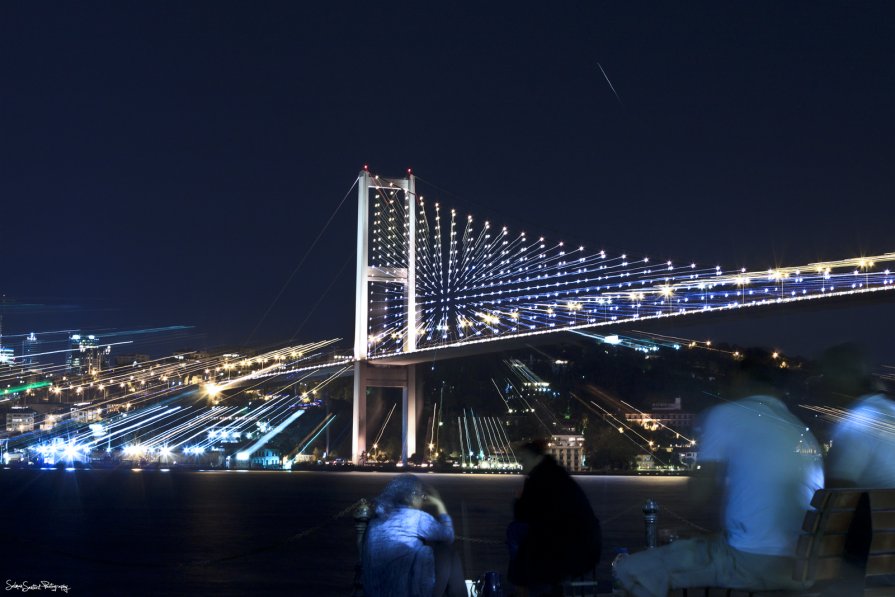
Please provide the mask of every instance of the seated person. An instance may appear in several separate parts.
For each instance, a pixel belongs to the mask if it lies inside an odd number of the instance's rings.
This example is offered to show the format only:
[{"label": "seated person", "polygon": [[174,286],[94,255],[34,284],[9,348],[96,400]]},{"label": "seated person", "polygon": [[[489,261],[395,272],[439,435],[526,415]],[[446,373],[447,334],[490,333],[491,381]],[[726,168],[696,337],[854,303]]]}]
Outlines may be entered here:
[{"label": "seated person", "polygon": [[517,595],[539,595],[562,594],[560,583],[565,579],[582,575],[595,567],[600,557],[601,539],[600,525],[583,490],[554,458],[545,452],[546,441],[538,440],[519,446],[516,450],[516,455],[527,477],[520,495],[514,504],[514,518],[507,531],[507,538],[510,554],[508,578],[517,588]]},{"label": "seated person", "polygon": [[[376,500],[375,516],[367,531],[363,554],[363,580],[364,594],[369,597],[413,596],[419,597],[464,596],[466,591],[458,555],[452,549],[454,534],[452,522],[438,493],[424,486],[413,474],[403,474],[392,479]],[[434,508],[436,517],[420,509],[425,505]]]},{"label": "seated person", "polygon": [[827,458],[827,487],[887,488],[895,485],[895,402],[884,394],[878,381],[873,375],[867,358],[859,346],[852,344],[842,344],[826,350],[820,361],[824,405],[849,408],[837,422],[832,435],[832,445]]},{"label": "seated person", "polygon": [[[860,346],[849,343],[835,346],[826,350],[819,360],[821,376],[821,404],[836,408],[847,408],[838,419],[832,434],[832,444],[827,457],[827,487],[895,488],[895,402],[885,394],[880,380],[873,375],[869,360]],[[872,518],[868,503],[862,503],[857,510],[846,544],[846,558],[859,568],[865,568],[872,540]],[[895,575],[878,576],[872,581],[875,586],[895,587]]]},{"label": "seated person", "polygon": [[819,446],[810,432],[776,396],[765,368],[749,361],[743,361],[740,379],[734,391],[747,397],[713,407],[705,418],[699,442],[699,472],[690,481],[696,498],[722,492],[724,507],[724,534],[677,541],[669,545],[634,554],[618,563],[615,572],[621,586],[636,597],[665,597],[671,589],[694,587],[722,587],[756,590],[803,590],[802,583],[793,580],[796,546],[803,518],[815,491],[823,487],[823,472]]}]

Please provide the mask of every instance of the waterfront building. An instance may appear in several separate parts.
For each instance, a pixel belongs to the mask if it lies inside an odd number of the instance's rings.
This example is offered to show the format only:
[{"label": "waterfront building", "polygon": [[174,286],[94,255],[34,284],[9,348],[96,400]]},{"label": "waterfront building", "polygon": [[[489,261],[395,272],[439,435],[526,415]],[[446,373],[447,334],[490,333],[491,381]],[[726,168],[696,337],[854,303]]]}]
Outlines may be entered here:
[{"label": "waterfront building", "polygon": [[570,434],[568,435],[554,435],[548,443],[547,452],[560,464],[570,472],[579,472],[585,469],[583,456],[584,446],[584,435]]},{"label": "waterfront building", "polygon": [[274,450],[265,448],[251,457],[251,468],[275,469],[282,468],[282,461],[279,452]]},{"label": "waterfront building", "polygon": [[692,429],[695,416],[693,413],[682,411],[681,397],[677,397],[672,403],[653,403],[650,412],[641,412],[625,413],[625,419],[629,424],[639,426],[648,430],[655,431],[661,428],[667,428],[673,431],[688,431]]}]

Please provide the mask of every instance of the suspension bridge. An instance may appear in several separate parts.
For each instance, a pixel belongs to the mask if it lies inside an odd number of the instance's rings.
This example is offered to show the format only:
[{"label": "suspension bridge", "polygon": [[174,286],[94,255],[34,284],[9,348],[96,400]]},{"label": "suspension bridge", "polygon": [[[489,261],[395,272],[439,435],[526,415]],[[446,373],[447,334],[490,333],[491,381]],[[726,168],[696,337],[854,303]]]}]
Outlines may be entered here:
[{"label": "suspension bridge", "polygon": [[580,330],[618,327],[637,322],[797,304],[894,290],[895,278],[888,266],[895,261],[895,253],[757,270],[705,267],[692,262],[659,261],[568,245],[465,216],[418,195],[413,173],[397,179],[383,178],[364,168],[358,176],[357,263],[354,356],[354,405],[352,447],[354,460],[366,449],[366,388],[371,387],[400,387],[403,391],[403,433],[404,457],[416,450],[416,426],[421,396],[415,364],[429,359],[436,350],[442,359],[490,350],[497,351],[516,340]]},{"label": "suspension bridge", "polygon": [[[353,375],[352,460],[356,463],[367,449],[367,390],[378,386],[402,389],[402,459],[417,451],[417,423],[422,411],[422,377],[416,367],[422,362],[497,351],[571,332],[601,331],[605,338],[633,324],[712,315],[716,317],[759,309],[798,308],[821,301],[841,300],[895,290],[894,253],[755,270],[732,269],[689,262],[659,261],[547,240],[542,236],[498,226],[427,200],[416,193],[416,179],[409,170],[403,178],[383,178],[364,168],[357,178],[357,218],[355,330],[352,355],[319,352],[336,341],[330,340],[272,351],[239,366],[243,373],[230,375],[235,363],[198,363],[196,372],[184,374],[184,362],[152,367],[139,389],[148,396],[170,396],[188,389],[168,380],[195,378],[204,368],[204,392],[213,397],[228,388],[276,376],[325,376],[324,386],[338,376]],[[250,414],[222,406],[211,413],[161,403],[139,414],[149,420],[163,419],[172,422],[143,446],[166,450],[178,447],[187,455],[211,447],[264,421],[258,440],[234,455],[245,460],[275,434],[303,414],[292,396],[284,396]],[[115,435],[125,436],[139,420],[133,414],[83,438],[82,445],[109,443]],[[120,385],[137,383],[126,375],[109,381]],[[197,432],[211,422],[215,436]]]}]

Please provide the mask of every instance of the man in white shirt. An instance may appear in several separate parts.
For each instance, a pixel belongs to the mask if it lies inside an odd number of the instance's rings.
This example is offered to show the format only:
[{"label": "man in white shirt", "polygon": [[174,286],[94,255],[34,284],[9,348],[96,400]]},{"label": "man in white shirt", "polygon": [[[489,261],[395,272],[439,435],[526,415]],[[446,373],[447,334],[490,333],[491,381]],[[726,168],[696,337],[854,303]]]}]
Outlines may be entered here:
[{"label": "man in white shirt", "polygon": [[623,588],[637,597],[665,597],[671,589],[710,586],[762,590],[798,590],[806,587],[792,579],[796,544],[804,516],[814,492],[823,486],[823,467],[818,443],[811,433],[772,392],[758,365],[745,363],[739,385],[741,394],[746,388],[755,393],[745,398],[713,407],[705,418],[699,442],[699,475],[692,480],[696,494],[712,494],[712,484],[724,494],[723,534],[676,541],[667,546],[635,554],[619,562],[615,572]]}]

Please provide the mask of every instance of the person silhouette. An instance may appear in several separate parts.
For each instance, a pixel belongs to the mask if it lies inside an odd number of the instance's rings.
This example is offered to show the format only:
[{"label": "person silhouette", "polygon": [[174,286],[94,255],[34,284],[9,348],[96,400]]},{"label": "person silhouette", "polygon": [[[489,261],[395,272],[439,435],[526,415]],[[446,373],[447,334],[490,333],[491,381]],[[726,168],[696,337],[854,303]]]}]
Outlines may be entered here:
[{"label": "person silhouette", "polygon": [[561,582],[567,578],[578,576],[593,569],[599,560],[601,548],[601,532],[599,523],[583,490],[554,458],[546,453],[547,441],[538,440],[523,444],[515,449],[516,456],[527,476],[521,493],[514,503],[514,518],[507,531],[507,541],[510,552],[508,579],[516,586],[518,595],[545,595],[562,594]]},{"label": "person silhouette", "polygon": [[[411,474],[401,474],[391,480],[376,500],[375,516],[368,527],[363,550],[363,586],[366,597],[391,597],[397,595],[419,597],[442,596],[461,597],[467,594],[459,556],[452,548],[454,533],[452,521],[440,496],[433,488],[425,487],[419,479]],[[423,510],[426,506],[435,510],[435,517]]]},{"label": "person silhouette", "polygon": [[895,488],[895,402],[886,396],[880,383],[873,377],[866,355],[858,345],[849,343],[835,346],[826,350],[819,360],[825,405],[846,407],[831,433],[831,445],[827,458],[827,486],[832,487]]}]

